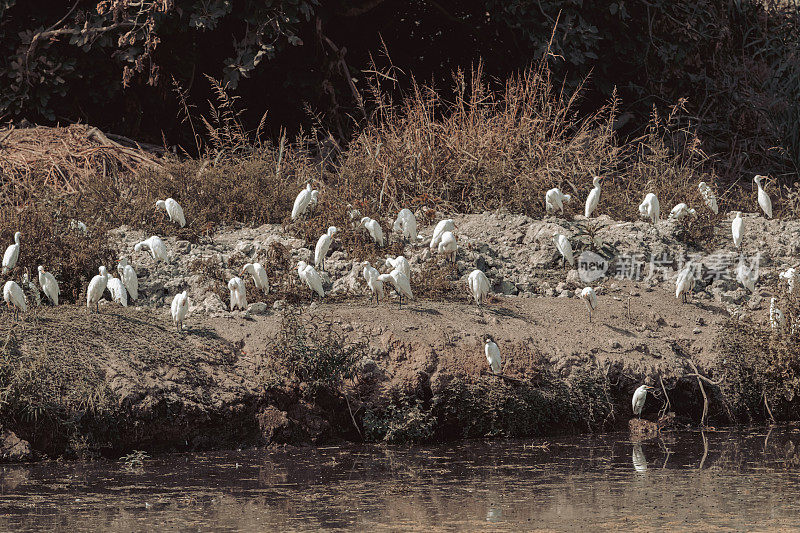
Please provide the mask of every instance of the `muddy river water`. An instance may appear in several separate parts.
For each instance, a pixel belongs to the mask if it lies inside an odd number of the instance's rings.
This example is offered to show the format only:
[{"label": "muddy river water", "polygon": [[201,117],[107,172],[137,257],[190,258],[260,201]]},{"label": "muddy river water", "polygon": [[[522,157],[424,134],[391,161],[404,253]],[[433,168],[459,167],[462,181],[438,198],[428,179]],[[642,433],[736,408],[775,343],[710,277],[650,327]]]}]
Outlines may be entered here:
[{"label": "muddy river water", "polygon": [[477,530],[495,531],[548,530],[594,531],[611,529],[732,531],[800,529],[800,427],[789,427],[674,433],[664,438],[634,444],[626,434],[556,438],[545,441],[472,441],[432,447],[335,446],[163,455],[132,462],[46,462],[29,465],[7,465],[0,468],[0,530],[99,531],[149,531],[170,529],[183,531],[392,530],[396,531]]}]

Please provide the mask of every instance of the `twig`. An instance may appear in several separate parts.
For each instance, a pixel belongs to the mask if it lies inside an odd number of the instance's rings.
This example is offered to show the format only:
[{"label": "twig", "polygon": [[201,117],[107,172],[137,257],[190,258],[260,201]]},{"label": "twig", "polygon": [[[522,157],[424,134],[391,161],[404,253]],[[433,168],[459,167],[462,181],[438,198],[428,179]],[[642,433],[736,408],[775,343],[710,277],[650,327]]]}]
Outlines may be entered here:
[{"label": "twig", "polygon": [[763,399],[766,409],[771,421],[774,425],[775,419],[769,406],[766,394],[764,391],[763,395]]},{"label": "twig", "polygon": [[698,370],[695,364],[689,359],[688,362],[694,371],[694,374],[690,375],[696,377],[702,394],[704,399],[703,413],[700,422],[701,426],[705,426],[705,420],[707,415],[709,402],[708,403],[708,398],[703,385],[703,380],[707,381],[713,384],[712,382],[703,376],[700,375]]},{"label": "twig", "polygon": [[671,408],[671,403],[669,398],[661,375],[659,375],[660,384],[665,397],[666,403],[662,409],[663,413],[661,411],[659,414],[659,418],[666,414]]},{"label": "twig", "polygon": [[345,393],[344,395],[350,416],[353,423],[362,440],[363,440],[363,435],[356,421],[350,405],[349,399],[347,394]]}]

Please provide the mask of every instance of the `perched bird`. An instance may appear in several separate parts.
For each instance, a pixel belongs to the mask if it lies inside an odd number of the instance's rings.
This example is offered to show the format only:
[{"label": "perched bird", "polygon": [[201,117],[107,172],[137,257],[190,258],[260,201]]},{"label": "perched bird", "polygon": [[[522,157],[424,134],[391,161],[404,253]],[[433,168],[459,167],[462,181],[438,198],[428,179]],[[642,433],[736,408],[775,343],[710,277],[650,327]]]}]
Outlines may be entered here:
[{"label": "perched bird", "polygon": [[580,298],[584,300],[586,304],[587,308],[589,312],[589,322],[592,322],[592,318],[593,312],[598,306],[597,300],[597,296],[595,290],[591,287],[585,287],[580,294]]},{"label": "perched bird", "polygon": [[118,261],[117,270],[127,291],[128,294],[132,300],[138,299],[138,280],[137,275],[133,267],[128,262],[127,257],[121,257]]},{"label": "perched bird", "polygon": [[186,226],[186,221],[182,207],[172,198],[168,198],[165,200],[158,200],[156,203],[156,208],[165,210],[171,222],[178,224],[182,228]]},{"label": "perched bird", "polygon": [[655,193],[648,193],[645,197],[643,201],[639,206],[639,211],[641,216],[650,219],[654,225],[660,218],[660,205]]},{"label": "perched bird", "polygon": [[306,213],[309,204],[312,198],[312,187],[310,183],[307,183],[306,188],[302,190],[297,196],[294,203],[291,215],[291,219],[294,220]]},{"label": "perched bird", "polygon": [[363,217],[360,222],[359,226],[365,228],[369,234],[372,240],[380,247],[384,247],[384,236],[383,231],[379,223],[375,220],[368,217]]},{"label": "perched bird", "polygon": [[311,197],[306,210],[309,213],[313,213],[318,204],[319,194],[318,190],[314,189],[311,193]]},{"label": "perched bird", "polygon": [[446,232],[455,232],[455,227],[453,219],[444,219],[439,222],[435,227],[433,232],[432,239],[430,245],[430,250],[437,250],[442,237],[442,234]]},{"label": "perched bird", "polygon": [[99,274],[94,276],[91,280],[87,289],[87,308],[91,309],[91,305],[96,305],[96,310],[99,314],[99,302],[103,295],[106,289],[109,277],[107,270],[105,266],[99,266]]},{"label": "perched bird", "polygon": [[766,176],[756,175],[752,180],[757,184],[758,190],[758,203],[761,208],[765,214],[767,218],[773,218],[772,203],[769,195],[766,193],[761,181],[764,180]]},{"label": "perched bird", "polygon": [[111,294],[112,297],[112,301],[118,303],[124,307],[127,307],[127,292],[121,279],[110,275],[107,284],[107,288]]},{"label": "perched bird", "polygon": [[418,240],[417,225],[416,219],[412,211],[404,207],[399,213],[398,216],[393,225],[393,231],[402,234],[403,238],[411,242],[415,242]]},{"label": "perched bird", "polygon": [[14,235],[14,244],[7,247],[3,256],[2,267],[2,273],[5,275],[16,266],[20,251],[20,246],[21,232],[16,232]]},{"label": "perched bird", "polygon": [[8,280],[3,287],[3,296],[6,303],[9,308],[14,307],[14,318],[16,319],[20,312],[25,313],[27,310],[26,300],[22,289],[17,283],[12,280]]},{"label": "perched bird", "polygon": [[159,237],[154,235],[147,239],[136,244],[133,251],[139,252],[143,249],[149,250],[154,260],[159,261],[168,262],[167,250],[165,244]]},{"label": "perched bird", "polygon": [[70,219],[69,224],[69,228],[72,230],[85,235],[88,233],[88,229],[85,223],[79,220],[74,219]]},{"label": "perched bird", "polygon": [[777,306],[777,298],[773,297],[770,300],[770,306],[769,310],[770,324],[772,329],[778,329],[782,328],[785,324],[785,317],[783,313]]},{"label": "perched bird", "polygon": [[748,266],[744,260],[744,258],[741,254],[738,265],[736,268],[736,280],[751,292],[755,292],[755,283],[758,278],[758,264],[754,267]]},{"label": "perched bird", "polygon": [[602,178],[599,176],[593,176],[593,188],[590,192],[587,198],[585,206],[585,217],[587,218],[591,217],[599,202],[601,192],[601,188]]},{"label": "perched bird", "polygon": [[501,365],[502,363],[499,349],[492,336],[487,334],[485,337],[485,345],[484,352],[491,371],[495,374],[499,374],[501,371]]},{"label": "perched bird", "polygon": [[189,303],[188,294],[186,290],[177,294],[173,299],[171,305],[171,313],[174,324],[179,332],[183,329],[183,322],[189,310]]},{"label": "perched bird", "polygon": [[779,278],[787,281],[788,294],[792,294],[794,292],[795,282],[800,276],[800,272],[794,267],[792,267],[779,274]]},{"label": "perched bird", "polygon": [[562,193],[558,187],[547,190],[545,197],[545,205],[547,213],[552,213],[558,209],[563,216],[564,210],[563,204],[569,202],[571,199],[571,195]]},{"label": "perched bird", "polygon": [[570,266],[574,266],[574,260],[572,247],[570,242],[568,238],[563,234],[555,233],[553,236],[553,240],[559,253],[563,256],[564,264],[565,268],[568,262]]},{"label": "perched bird", "polygon": [[688,207],[687,203],[679,203],[672,209],[670,213],[669,218],[674,220],[679,221],[686,216],[696,216],[696,210]]},{"label": "perched bird", "polygon": [[490,284],[488,279],[484,272],[478,269],[474,269],[470,274],[467,281],[469,289],[475,301],[476,305],[480,306],[490,291]]},{"label": "perched bird", "polygon": [[237,307],[241,310],[246,310],[247,306],[246,291],[245,282],[239,277],[234,277],[228,282],[228,286],[230,293],[230,308],[232,312]]},{"label": "perched bird", "polygon": [[438,245],[438,252],[444,255],[448,259],[455,263],[458,247],[455,235],[450,231],[446,231],[441,234],[441,239]]},{"label": "perched bird", "polygon": [[687,301],[687,297],[693,290],[695,282],[693,267],[692,263],[688,262],[682,270],[678,272],[676,279],[676,299],[681,298],[684,303]]},{"label": "perched bird", "polygon": [[334,226],[328,227],[327,233],[324,234],[319,238],[315,248],[315,266],[321,267],[323,271],[325,270],[324,265],[324,260],[331,245],[334,234],[339,230]]},{"label": "perched bird", "polygon": [[642,385],[635,390],[632,398],[632,402],[633,414],[638,416],[640,418],[645,404],[647,392],[652,390],[654,388],[646,385]]},{"label": "perched bird", "polygon": [[38,277],[39,283],[43,292],[53,305],[58,306],[60,290],[57,282],[54,276],[50,273],[44,270],[43,266],[39,265],[38,268]]},{"label": "perched bird", "polygon": [[378,279],[384,283],[389,283],[393,286],[399,297],[399,304],[402,308],[402,301],[404,296],[410,300],[414,300],[414,298],[409,280],[401,271],[394,269],[388,274],[382,274],[378,276]]},{"label": "perched bird", "polygon": [[256,288],[262,290],[265,294],[269,294],[269,282],[266,270],[264,268],[260,263],[248,263],[243,266],[240,276],[244,276],[248,272],[253,278]]},{"label": "perched bird", "polygon": [[380,274],[378,270],[372,267],[370,263],[365,261],[363,264],[363,269],[362,274],[371,292],[370,302],[375,297],[377,306],[381,298],[384,298],[384,285],[383,281],[379,279]]},{"label": "perched bird", "polygon": [[387,256],[384,265],[393,269],[396,269],[402,272],[410,281],[411,273],[410,264],[406,258],[401,255],[393,259]]},{"label": "perched bird", "polygon": [[743,219],[742,219],[740,211],[737,211],[735,217],[732,222],[731,226],[733,239],[735,247],[740,248],[742,242],[744,231]]},{"label": "perched bird", "polygon": [[312,303],[313,301],[313,294],[317,293],[321,300],[325,295],[322,280],[320,276],[313,266],[309,265],[303,261],[298,262],[298,274],[300,278],[308,287],[312,292]]},{"label": "perched bird", "polygon": [[709,208],[714,214],[718,214],[718,210],[717,199],[712,189],[704,182],[699,182],[698,187],[703,197],[706,204]]}]

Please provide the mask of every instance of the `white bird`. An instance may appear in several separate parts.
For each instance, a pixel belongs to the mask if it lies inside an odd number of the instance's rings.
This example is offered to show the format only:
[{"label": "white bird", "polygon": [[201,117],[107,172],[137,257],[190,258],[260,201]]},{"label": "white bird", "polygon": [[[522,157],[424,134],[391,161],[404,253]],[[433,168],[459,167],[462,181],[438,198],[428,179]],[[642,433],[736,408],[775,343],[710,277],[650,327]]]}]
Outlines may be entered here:
[{"label": "white bird", "polygon": [[[740,283],[751,292],[755,292],[755,283],[758,278],[758,266],[757,262],[755,268],[748,266],[744,260],[744,256],[740,255],[738,266],[736,268],[736,277],[738,282]],[[759,261],[757,257],[756,261]]]},{"label": "white bird", "polygon": [[69,224],[69,228],[74,231],[84,234],[84,235],[88,233],[88,229],[85,223],[79,220],[74,219],[70,219]]},{"label": "white bird", "polygon": [[654,225],[660,218],[660,205],[657,196],[653,193],[648,193],[645,197],[643,201],[639,206],[639,211],[641,216],[650,219]]},{"label": "white bird", "polygon": [[401,308],[402,306],[402,300],[404,296],[410,300],[414,300],[414,298],[409,280],[401,271],[394,269],[388,274],[382,274],[378,276],[378,279],[384,283],[389,283],[393,286],[399,297],[399,302]]},{"label": "white bird", "polygon": [[580,298],[584,300],[586,304],[587,308],[589,312],[589,322],[593,321],[592,320],[593,311],[598,307],[596,291],[591,287],[585,287],[580,294]]},{"label": "white bird", "polygon": [[60,290],[57,282],[54,276],[50,273],[44,270],[43,266],[39,265],[38,268],[38,277],[39,283],[44,293],[54,306],[58,306]]},{"label": "white bird", "polygon": [[568,262],[570,266],[574,266],[574,259],[572,247],[570,242],[568,238],[563,234],[555,233],[553,236],[553,240],[559,253],[561,254],[564,260],[564,266]]},{"label": "white bird", "polygon": [[569,202],[571,199],[571,195],[562,193],[558,187],[547,190],[545,197],[545,202],[546,212],[549,213],[559,210],[563,216],[564,208],[563,204]]},{"label": "white bird", "polygon": [[323,287],[322,279],[314,267],[308,264],[304,261],[300,261],[298,264],[298,274],[300,278],[308,287],[312,292],[312,303],[313,301],[313,294],[315,293],[319,295],[320,299],[324,298],[325,295]]},{"label": "white bird", "polygon": [[490,291],[490,283],[484,272],[478,269],[474,269],[470,274],[467,281],[469,289],[475,301],[476,305],[480,306]]},{"label": "white bird", "polygon": [[783,313],[777,306],[777,298],[772,297],[770,301],[770,305],[769,312],[770,322],[772,329],[778,329],[782,328],[785,324],[785,317]]},{"label": "white bird", "polygon": [[688,207],[687,203],[679,203],[672,209],[668,218],[673,219],[679,221],[686,216],[696,216],[696,210]]},{"label": "white bird", "polygon": [[712,189],[704,182],[699,182],[698,187],[703,197],[706,204],[711,210],[714,214],[718,214],[718,208],[717,199]]},{"label": "white bird", "polygon": [[438,245],[438,252],[444,255],[448,259],[455,263],[458,248],[456,236],[450,231],[446,231],[442,233],[440,241]]},{"label": "white bird", "polygon": [[154,260],[159,261],[168,262],[167,250],[165,244],[159,237],[154,235],[147,239],[136,244],[133,251],[139,252],[143,249],[149,250]]},{"label": "white bird", "polygon": [[410,280],[411,275],[411,271],[410,264],[404,256],[400,255],[393,259],[391,257],[387,257],[385,261],[384,266],[401,271]]},{"label": "white bird", "polygon": [[740,248],[742,242],[744,231],[744,222],[741,216],[741,212],[737,211],[735,217],[732,222],[731,226],[733,239],[735,247]]},{"label": "white bird", "polygon": [[294,220],[305,213],[312,198],[312,187],[310,183],[307,183],[306,188],[301,191],[297,196],[294,203],[291,215],[292,220]]},{"label": "white bird", "polygon": [[374,297],[376,300],[376,304],[378,304],[380,299],[384,297],[384,283],[379,278],[380,275],[378,270],[372,267],[370,263],[365,261],[363,264],[363,269],[362,274],[371,292],[370,302]]},{"label": "white bird", "polygon": [[21,288],[17,283],[12,280],[8,280],[3,287],[3,296],[6,303],[9,308],[14,307],[14,319],[18,317],[19,312],[25,313],[27,310],[27,305],[23,290]]},{"label": "white bird", "polygon": [[171,305],[171,313],[174,324],[179,332],[183,329],[183,322],[189,310],[189,303],[188,294],[186,290],[177,294],[173,299]]},{"label": "white bird", "polygon": [[312,213],[317,206],[318,204],[319,191],[315,189],[311,191],[311,197],[309,203],[308,202],[307,212]]},{"label": "white bird", "polygon": [[106,289],[109,277],[108,273],[105,266],[99,266],[99,274],[94,276],[91,280],[87,289],[87,308],[91,309],[92,304],[96,305],[97,312],[99,312],[99,302],[103,295]]},{"label": "white bird", "polygon": [[594,187],[590,192],[587,198],[585,206],[585,217],[587,218],[591,217],[599,202],[601,191],[601,187],[602,179],[604,179],[599,176],[593,176],[593,183]]},{"label": "white bird", "polygon": [[695,282],[694,273],[694,267],[691,262],[688,262],[682,270],[678,272],[676,279],[676,299],[681,298],[684,303],[687,301],[687,297],[693,290]]},{"label": "white bird", "polygon": [[168,198],[165,200],[158,200],[156,203],[156,208],[165,210],[171,222],[178,224],[182,228],[186,226],[186,221],[182,207],[172,198]]},{"label": "white bird", "polygon": [[248,263],[243,266],[240,276],[244,276],[248,272],[253,278],[256,288],[262,290],[265,294],[269,294],[269,282],[267,273],[263,266],[259,263]]},{"label": "white bird", "polygon": [[127,257],[121,257],[118,261],[117,270],[127,291],[128,294],[132,300],[138,299],[138,277],[133,267],[128,262]]},{"label": "white bird", "polygon": [[779,274],[779,278],[787,281],[788,289],[788,294],[793,294],[795,285],[795,281],[800,277],[800,271],[793,267],[792,267]]},{"label": "white bird", "polygon": [[396,220],[393,225],[393,230],[398,233],[401,233],[403,237],[411,242],[415,242],[418,240],[417,225],[416,219],[412,211],[406,208],[404,208],[399,212]]},{"label": "white bird", "polygon": [[437,250],[442,237],[442,234],[448,231],[453,232],[455,231],[455,227],[453,219],[444,219],[439,222],[435,227],[433,232],[432,239],[430,245],[430,250]]},{"label": "white bird", "polygon": [[246,289],[245,282],[239,277],[234,277],[228,282],[228,286],[230,293],[230,309],[232,311],[238,307],[241,311],[247,309]]},{"label": "white bird", "polygon": [[315,266],[321,267],[323,271],[325,270],[324,265],[324,260],[331,245],[334,234],[339,230],[334,226],[328,227],[327,233],[324,234],[319,238],[315,248]]},{"label": "white bird", "polygon": [[765,214],[767,218],[772,218],[773,214],[772,208],[772,204],[771,200],[769,196],[765,191],[762,185],[762,180],[765,179],[765,176],[757,175],[752,180],[758,185],[758,203],[761,208]]},{"label": "white bird", "polygon": [[492,336],[487,334],[485,337],[485,346],[484,350],[486,358],[492,373],[497,374],[501,372],[501,365],[502,363],[499,349]]},{"label": "white bird", "polygon": [[121,279],[113,276],[110,276],[107,282],[107,288],[111,294],[113,301],[118,303],[127,308],[127,292]]},{"label": "white bird", "polygon": [[2,267],[2,273],[6,274],[16,266],[20,251],[20,246],[21,232],[16,232],[14,235],[14,244],[7,247],[3,256]]},{"label": "white bird", "polygon": [[373,241],[380,247],[384,247],[384,236],[383,231],[379,223],[375,220],[368,217],[363,217],[360,222],[360,226],[366,229],[370,236]]},{"label": "white bird", "polygon": [[649,390],[653,390],[653,388],[646,385],[642,385],[635,390],[632,398],[632,402],[633,414],[636,415],[640,418],[645,404],[647,392]]}]

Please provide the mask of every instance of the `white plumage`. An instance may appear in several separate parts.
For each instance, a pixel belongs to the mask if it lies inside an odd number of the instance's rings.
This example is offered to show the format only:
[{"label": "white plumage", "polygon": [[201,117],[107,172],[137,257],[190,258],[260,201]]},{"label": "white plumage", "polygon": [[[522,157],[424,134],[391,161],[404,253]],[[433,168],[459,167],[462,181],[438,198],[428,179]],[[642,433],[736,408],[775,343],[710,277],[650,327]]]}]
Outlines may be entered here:
[{"label": "white plumage", "polygon": [[183,329],[183,322],[189,310],[189,303],[188,294],[186,290],[177,294],[173,299],[171,306],[171,313],[174,324],[179,332]]},{"label": "white plumage", "polygon": [[653,193],[648,193],[645,197],[643,201],[639,206],[639,211],[641,216],[650,219],[654,225],[660,218],[660,205],[657,196]]},{"label": "white plumage", "polygon": [[410,264],[406,258],[402,255],[392,259],[391,257],[387,257],[384,265],[393,269],[396,269],[402,272],[410,280],[411,275],[411,271]]},{"label": "white plumage", "polygon": [[679,221],[686,216],[696,216],[696,210],[688,207],[687,203],[680,203],[673,207],[670,213],[669,218],[674,220]]},{"label": "white plumage", "polygon": [[478,269],[474,269],[470,274],[467,281],[470,292],[475,301],[476,305],[480,306],[484,299],[490,293],[490,283],[484,272]]},{"label": "white plumage", "polygon": [[439,222],[435,227],[433,232],[432,239],[430,245],[430,250],[437,250],[442,237],[442,234],[448,231],[453,233],[455,230],[454,220],[450,219],[444,219]]},{"label": "white plumage", "polygon": [[117,270],[127,291],[132,301],[138,299],[138,277],[133,267],[128,262],[127,257],[121,257],[118,261],[118,265]]},{"label": "white plumage", "polygon": [[16,266],[20,251],[20,246],[21,232],[16,232],[14,235],[14,244],[7,247],[3,256],[2,267],[2,273],[6,274]]},{"label": "white plumage", "polygon": [[779,274],[779,278],[786,280],[787,284],[788,293],[791,294],[794,292],[795,283],[799,276],[800,278],[800,272],[796,268],[792,267]]},{"label": "white plumage", "polygon": [[402,300],[404,296],[410,300],[414,300],[414,298],[409,280],[401,271],[394,269],[388,274],[382,274],[377,278],[384,283],[389,283],[393,286],[399,297],[400,306],[402,306]]},{"label": "white plumage", "polygon": [[360,222],[360,226],[365,228],[369,234],[372,240],[380,247],[384,247],[384,236],[383,231],[379,223],[375,220],[368,217],[363,217]]},{"label": "white plumage", "polygon": [[552,188],[546,192],[545,201],[546,212],[551,213],[557,210],[563,215],[564,209],[563,204],[569,202],[571,199],[571,195],[562,193],[559,188]]},{"label": "white plumage", "polygon": [[378,270],[372,267],[370,263],[365,261],[363,264],[363,269],[362,274],[371,292],[370,302],[374,297],[376,300],[376,304],[379,303],[380,299],[384,298],[384,285],[383,281],[379,279],[380,274]]},{"label": "white plumage", "polygon": [[166,212],[171,222],[178,224],[182,228],[186,226],[186,222],[183,210],[176,200],[172,198],[168,198],[165,200],[158,200],[156,203],[156,208],[164,209]]},{"label": "white plumage", "polygon": [[744,233],[744,220],[742,219],[741,212],[736,212],[736,215],[732,222],[731,226],[733,239],[735,247],[740,249]]},{"label": "white plumage", "polygon": [[566,236],[562,234],[557,233],[553,235],[553,240],[559,253],[561,254],[566,264],[568,262],[570,266],[574,266],[574,261],[573,250],[571,244],[569,240]]},{"label": "white plumage", "polygon": [[159,237],[154,235],[147,239],[136,244],[134,248],[134,251],[138,252],[144,249],[148,250],[155,261],[159,261],[168,262],[167,248],[164,243]]},{"label": "white plumage", "polygon": [[501,368],[502,362],[500,352],[498,347],[491,336],[487,335],[485,339],[485,345],[484,350],[486,358],[492,373],[497,374],[501,372]]},{"label": "white plumage", "polygon": [[580,294],[580,298],[583,299],[586,304],[587,308],[589,312],[589,322],[593,321],[592,320],[593,311],[598,307],[596,291],[591,287],[585,287]]},{"label": "white plumage", "polygon": [[24,313],[27,311],[27,305],[23,290],[21,288],[17,283],[12,280],[8,280],[3,287],[3,297],[8,307],[14,307],[14,315],[16,319],[20,311]]},{"label": "white plumage", "polygon": [[269,294],[269,281],[267,273],[263,266],[259,263],[248,263],[243,266],[240,276],[242,276],[246,273],[249,273],[253,278],[256,288],[262,290],[265,294]]},{"label": "white plumage", "polygon": [[601,188],[602,178],[599,176],[593,176],[593,188],[590,192],[587,198],[585,206],[585,217],[587,218],[591,217],[599,202],[601,192]]},{"label": "white plumage", "polygon": [[703,197],[706,204],[709,208],[714,214],[718,214],[718,208],[717,199],[712,189],[704,182],[699,182],[698,187]]},{"label": "white plumage", "polygon": [[54,276],[50,273],[45,271],[43,266],[39,265],[38,268],[38,278],[40,286],[46,297],[50,300],[53,305],[58,306],[60,290],[57,282]]},{"label": "white plumage", "polygon": [[246,290],[245,282],[239,277],[234,277],[228,282],[228,286],[230,294],[230,307],[231,311],[237,308],[241,310],[246,310],[247,307]]},{"label": "white plumage", "polygon": [[767,218],[772,218],[773,214],[772,205],[771,199],[764,189],[762,183],[762,181],[766,176],[756,175],[753,180],[757,184],[758,190],[758,203],[761,208],[765,214]]},{"label": "white plumage", "polygon": [[401,233],[403,237],[411,242],[415,242],[418,240],[417,225],[416,219],[412,211],[404,207],[398,214],[398,216],[393,225],[393,232]]},{"label": "white plumage", "polygon": [[88,229],[85,223],[79,220],[74,219],[70,219],[69,224],[69,228],[74,231],[78,232],[84,235],[88,234]]},{"label": "white plumage", "polygon": [[695,281],[692,262],[688,262],[682,270],[678,272],[676,279],[676,299],[681,298],[683,302],[687,302],[687,297],[693,290]]},{"label": "white plumage", "polygon": [[652,387],[646,385],[642,385],[635,390],[632,399],[632,406],[633,414],[636,415],[640,418],[645,404],[647,392],[648,390],[652,390]]},{"label": "white plumage", "polygon": [[116,302],[125,307],[127,307],[127,292],[121,279],[111,276],[110,276],[107,282],[107,287],[112,297],[112,301]]},{"label": "white plumage", "polygon": [[438,245],[438,252],[444,255],[448,259],[455,263],[458,248],[456,236],[450,231],[446,231],[442,233],[440,241]]},{"label": "white plumage", "polygon": [[322,280],[315,268],[303,261],[298,262],[298,274],[300,278],[308,287],[312,292],[312,301],[313,299],[313,293],[318,294],[321,299],[324,298],[325,293],[324,292]]},{"label": "white plumage", "polygon": [[293,220],[306,213],[307,209],[312,198],[312,187],[309,182],[306,186],[297,196],[294,203],[291,215],[292,220]]},{"label": "white plumage", "polygon": [[738,282],[740,283],[751,292],[755,292],[755,283],[758,278],[758,265],[756,262],[756,267],[752,268],[746,264],[744,257],[740,255],[738,266],[736,268],[736,277]]},{"label": "white plumage", "polygon": [[328,252],[332,242],[332,239],[337,230],[335,226],[328,227],[327,233],[324,234],[319,238],[315,248],[315,254],[314,256],[315,266],[321,267],[323,271],[325,270],[324,265],[324,260]]},{"label": "white plumage", "polygon": [[94,276],[91,280],[87,289],[87,308],[91,309],[92,304],[96,305],[97,312],[99,312],[99,301],[102,297],[106,289],[109,276],[105,266],[99,266],[99,274]]},{"label": "white plumage", "polygon": [[782,328],[785,324],[785,317],[782,312],[777,306],[777,298],[772,297],[770,301],[769,315],[770,319],[770,324],[772,329],[778,329]]}]

